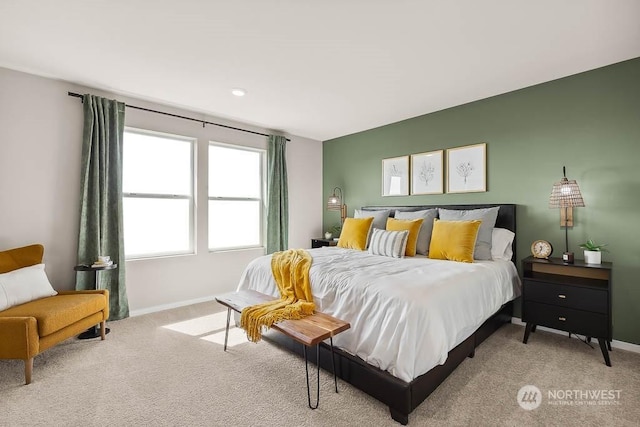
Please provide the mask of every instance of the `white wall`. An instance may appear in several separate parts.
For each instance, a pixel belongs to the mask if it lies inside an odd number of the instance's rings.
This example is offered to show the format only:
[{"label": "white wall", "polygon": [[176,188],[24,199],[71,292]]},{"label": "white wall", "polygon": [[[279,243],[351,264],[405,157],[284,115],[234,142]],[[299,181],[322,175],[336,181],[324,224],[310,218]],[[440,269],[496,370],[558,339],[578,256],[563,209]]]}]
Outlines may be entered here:
[{"label": "white wall", "polygon": [[[74,289],[79,209],[79,174],[82,132],[82,105],[79,99],[67,96],[67,91],[96,94],[118,99],[131,104],[266,133],[265,129],[117,95],[68,83],[0,68],[0,250],[36,243],[44,243],[46,270],[53,285],[57,290]],[[126,126],[184,135],[197,138],[197,254],[159,259],[128,261],[126,265],[129,302],[133,314],[210,298],[216,294],[235,289],[241,273],[249,261],[262,254],[261,249],[211,253],[207,250],[207,141],[214,141],[266,148],[266,137],[197,123],[128,108],[126,112]],[[290,214],[289,247],[309,247],[311,238],[322,233],[322,144],[318,141],[287,135],[291,140],[287,146]]]}]

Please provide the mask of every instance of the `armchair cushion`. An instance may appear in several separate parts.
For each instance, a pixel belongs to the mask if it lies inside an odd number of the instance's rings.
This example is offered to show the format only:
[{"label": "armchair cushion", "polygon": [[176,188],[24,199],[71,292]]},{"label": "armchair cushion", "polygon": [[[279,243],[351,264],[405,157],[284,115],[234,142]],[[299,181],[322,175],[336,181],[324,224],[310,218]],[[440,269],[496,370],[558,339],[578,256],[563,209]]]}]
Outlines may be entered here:
[{"label": "armchair cushion", "polygon": [[43,337],[62,329],[95,313],[106,310],[107,304],[106,291],[105,293],[83,293],[63,294],[53,297],[39,299],[26,304],[19,305],[0,312],[0,318],[5,317],[34,317],[37,322],[38,336]]}]

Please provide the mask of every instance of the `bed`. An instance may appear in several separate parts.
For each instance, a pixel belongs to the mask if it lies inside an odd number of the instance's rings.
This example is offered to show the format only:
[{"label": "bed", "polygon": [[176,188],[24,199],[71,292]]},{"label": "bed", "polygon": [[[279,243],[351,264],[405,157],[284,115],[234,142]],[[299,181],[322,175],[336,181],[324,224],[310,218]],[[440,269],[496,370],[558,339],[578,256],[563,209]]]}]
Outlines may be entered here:
[{"label": "bed", "polygon": [[[334,338],[336,349],[336,370],[339,377],[388,405],[392,418],[402,424],[407,424],[409,414],[467,357],[473,357],[476,347],[503,324],[511,321],[512,302],[519,294],[519,282],[514,263],[515,251],[510,261],[479,261],[472,264],[433,260],[424,257],[390,258],[348,249],[324,247],[309,251],[314,260],[310,272],[313,295],[318,310],[350,322],[350,330]],[[270,271],[270,255],[250,262],[240,281],[239,289],[251,289],[274,296],[279,296]],[[515,205],[440,205],[436,207],[454,210],[466,210],[499,206],[495,228],[505,228],[515,232]],[[270,331],[265,338],[301,355],[303,347],[280,334]],[[437,206],[403,206],[399,207],[364,207],[363,211],[391,210],[414,211],[429,209]],[[332,369],[329,348],[323,344],[320,354],[320,365],[326,369]]]}]

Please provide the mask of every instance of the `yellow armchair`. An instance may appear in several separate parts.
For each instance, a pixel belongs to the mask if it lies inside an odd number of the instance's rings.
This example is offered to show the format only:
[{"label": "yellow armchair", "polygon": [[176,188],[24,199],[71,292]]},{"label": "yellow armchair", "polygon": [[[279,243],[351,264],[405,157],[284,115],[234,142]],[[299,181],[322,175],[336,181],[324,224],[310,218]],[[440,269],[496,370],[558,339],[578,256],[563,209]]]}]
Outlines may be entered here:
[{"label": "yellow armchair", "polygon": [[[25,364],[25,381],[28,385],[31,381],[34,357],[45,350],[60,342],[78,334],[90,327],[101,324],[101,340],[105,339],[105,323],[109,315],[109,296],[107,290],[61,291],[57,295],[38,299],[0,311],[0,359],[22,359]],[[44,248],[41,244],[23,247],[0,252],[0,274],[42,263]]]}]

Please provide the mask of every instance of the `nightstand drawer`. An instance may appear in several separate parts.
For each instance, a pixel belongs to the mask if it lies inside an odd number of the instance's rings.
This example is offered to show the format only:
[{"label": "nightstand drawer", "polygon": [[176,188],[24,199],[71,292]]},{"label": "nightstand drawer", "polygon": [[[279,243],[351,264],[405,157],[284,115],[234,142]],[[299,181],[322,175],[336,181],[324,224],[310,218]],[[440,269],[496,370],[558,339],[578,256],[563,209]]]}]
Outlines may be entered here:
[{"label": "nightstand drawer", "polygon": [[592,337],[609,338],[608,327],[608,317],[604,314],[595,313],[559,306],[527,301],[524,304],[523,321],[556,329],[572,332]]},{"label": "nightstand drawer", "polygon": [[525,278],[524,282],[526,298],[527,301],[533,301],[587,311],[591,311],[605,314],[608,313],[608,292],[605,290],[543,282]]}]

